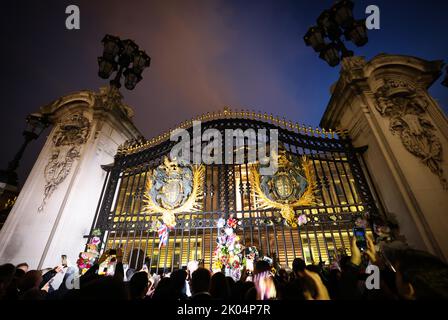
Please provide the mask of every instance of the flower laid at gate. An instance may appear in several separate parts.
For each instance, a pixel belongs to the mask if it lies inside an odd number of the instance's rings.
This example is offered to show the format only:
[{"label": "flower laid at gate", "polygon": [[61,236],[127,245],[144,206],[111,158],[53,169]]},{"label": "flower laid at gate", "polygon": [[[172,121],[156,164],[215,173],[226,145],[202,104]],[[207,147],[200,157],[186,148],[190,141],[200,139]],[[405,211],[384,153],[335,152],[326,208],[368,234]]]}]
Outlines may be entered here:
[{"label": "flower laid at gate", "polygon": [[242,255],[243,245],[239,243],[240,238],[236,235],[235,230],[238,225],[238,220],[231,215],[227,220],[223,218],[218,219],[217,223],[218,231],[218,235],[216,240],[217,246],[213,253],[213,263],[212,268],[213,272],[222,272],[226,274],[226,276],[230,276],[237,281],[241,276],[241,270],[243,266],[242,261]]},{"label": "flower laid at gate", "polygon": [[297,225],[300,226],[307,224],[308,220],[307,216],[305,214],[301,214],[297,219]]},{"label": "flower laid at gate", "polygon": [[92,233],[93,237],[89,240],[88,244],[86,245],[87,249],[85,252],[80,253],[77,261],[77,265],[83,275],[89,268],[91,268],[99,254],[98,249],[99,246],[101,242],[101,237],[100,239],[101,232],[98,230],[94,230]]}]

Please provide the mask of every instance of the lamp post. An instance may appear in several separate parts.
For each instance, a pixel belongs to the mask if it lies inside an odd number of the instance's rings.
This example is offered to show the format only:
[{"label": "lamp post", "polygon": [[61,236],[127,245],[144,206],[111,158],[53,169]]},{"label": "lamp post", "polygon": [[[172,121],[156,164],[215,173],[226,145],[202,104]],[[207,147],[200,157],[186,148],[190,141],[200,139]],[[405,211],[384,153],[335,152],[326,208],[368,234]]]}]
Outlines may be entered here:
[{"label": "lamp post", "polygon": [[318,53],[320,58],[324,60],[332,67],[337,66],[343,58],[353,56],[353,51],[347,49],[341,38],[344,34],[345,40],[353,42],[356,46],[360,47],[366,44],[368,40],[367,34],[367,30],[364,19],[360,20],[355,20],[353,16],[353,9],[354,5],[351,0],[342,0],[337,2],[329,9],[322,12],[317,19],[317,25],[310,27],[304,37],[305,44],[312,47]]},{"label": "lamp post", "polygon": [[0,170],[0,175],[2,182],[5,182],[13,186],[18,186],[18,177],[16,171],[19,166],[21,160],[23,156],[25,150],[29,143],[33,140],[37,139],[49,124],[48,119],[44,116],[37,113],[27,115],[26,120],[26,127],[24,131],[23,130],[24,141],[20,148],[16,154],[13,160],[9,162],[7,170]]},{"label": "lamp post", "polygon": [[108,79],[116,71],[115,77],[110,81],[110,85],[118,89],[121,87],[121,79],[124,75],[124,86],[129,90],[133,90],[138,82],[142,79],[142,73],[144,69],[150,66],[151,58],[143,51],[139,49],[138,45],[131,40],[122,40],[119,38],[111,35],[107,35],[103,38],[102,42],[104,46],[103,55],[98,58],[99,70],[98,75],[104,79]]}]

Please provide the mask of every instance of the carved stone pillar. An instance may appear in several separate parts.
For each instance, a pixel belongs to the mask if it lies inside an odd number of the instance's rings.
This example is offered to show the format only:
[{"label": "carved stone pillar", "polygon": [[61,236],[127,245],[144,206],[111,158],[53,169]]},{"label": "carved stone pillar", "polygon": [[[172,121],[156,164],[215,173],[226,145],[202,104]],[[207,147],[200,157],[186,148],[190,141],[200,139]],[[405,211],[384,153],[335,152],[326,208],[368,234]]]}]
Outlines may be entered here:
[{"label": "carved stone pillar", "polygon": [[40,112],[49,116],[54,125],[41,152],[4,226],[0,232],[0,263],[10,262],[14,263],[27,262],[32,268],[51,267],[60,263],[61,254],[66,254],[72,263],[76,262],[77,256],[84,248],[85,242],[83,236],[89,233],[106,174],[100,166],[112,163],[118,146],[127,140],[139,137],[140,133],[132,123],[133,111],[122,103],[120,93],[115,89],[107,87],[100,89],[99,93],[83,91],[63,97],[48,105],[41,108]]},{"label": "carved stone pillar", "polygon": [[343,130],[348,130],[355,146],[368,146],[364,158],[381,202],[387,214],[392,215],[398,221],[401,232],[410,245],[433,253],[448,260],[448,179],[448,121],[437,102],[430,96],[427,90],[441,74],[443,63],[439,61],[426,61],[415,57],[380,54],[367,63],[362,57],[345,58],[342,64],[340,79],[332,88],[332,96],[321,122],[321,127]]}]

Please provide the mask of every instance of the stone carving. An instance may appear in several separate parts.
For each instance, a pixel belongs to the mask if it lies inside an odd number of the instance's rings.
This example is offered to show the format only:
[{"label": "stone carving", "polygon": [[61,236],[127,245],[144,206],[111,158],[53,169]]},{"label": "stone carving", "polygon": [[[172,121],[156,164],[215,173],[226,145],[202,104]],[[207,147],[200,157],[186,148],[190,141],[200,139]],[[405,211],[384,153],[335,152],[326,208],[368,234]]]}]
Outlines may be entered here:
[{"label": "stone carving", "polygon": [[83,144],[86,142],[90,126],[89,120],[81,114],[73,114],[60,124],[57,129],[53,137],[53,142],[56,147],[65,146],[78,145]]},{"label": "stone carving", "polygon": [[444,189],[448,190],[448,183],[444,176],[442,167],[443,155],[442,145],[439,139],[436,135],[436,129],[430,120],[426,117],[427,101],[413,86],[401,80],[389,79],[376,93],[377,104],[376,108],[383,117],[389,118],[389,127],[392,133],[400,136],[402,143],[407,150],[421,160],[432,172],[438,176]]},{"label": "stone carving", "polygon": [[38,209],[39,212],[43,211],[46,203],[59,184],[63,182],[70,172],[75,161],[80,155],[80,148],[87,140],[90,130],[90,123],[88,119],[78,112],[69,116],[59,124],[52,139],[54,147],[49,160],[44,171],[44,175],[46,183],[44,189],[44,198],[41,205]]}]

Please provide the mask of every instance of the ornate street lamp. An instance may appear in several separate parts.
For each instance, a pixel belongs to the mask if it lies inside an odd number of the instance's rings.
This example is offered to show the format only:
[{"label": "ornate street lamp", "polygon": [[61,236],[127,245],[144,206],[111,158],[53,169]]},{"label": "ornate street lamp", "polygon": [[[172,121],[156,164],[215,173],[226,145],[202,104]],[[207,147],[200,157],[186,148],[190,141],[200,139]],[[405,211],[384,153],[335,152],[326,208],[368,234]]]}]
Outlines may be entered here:
[{"label": "ornate street lamp", "polygon": [[138,82],[142,79],[142,73],[144,69],[150,66],[151,59],[144,51],[140,50],[137,44],[131,40],[121,40],[120,38],[110,35],[106,35],[102,41],[104,47],[102,56],[98,58],[99,69],[98,74],[101,78],[106,79],[110,78],[113,73],[116,72],[115,76],[109,83],[117,89],[121,87],[121,79],[124,75],[124,85],[129,90],[133,90]]},{"label": "ornate street lamp", "polygon": [[5,182],[13,186],[17,186],[18,182],[18,177],[16,171],[19,166],[20,161],[28,144],[33,140],[37,139],[41,134],[49,125],[48,119],[44,116],[38,113],[34,113],[27,116],[26,121],[26,127],[23,133],[25,139],[22,145],[12,161],[9,162],[7,170],[0,170],[0,177],[2,182]]},{"label": "ornate street lamp", "polygon": [[[365,20],[355,20],[353,16],[353,9],[354,5],[352,1],[348,0],[337,1],[329,10],[324,10],[317,19],[317,26],[312,26],[307,32],[304,37],[305,44],[312,47],[318,53],[320,58],[326,61],[332,67],[336,66],[345,57],[353,56],[353,51],[348,50],[341,39],[341,36],[344,35],[346,40],[352,42],[359,47],[364,45],[368,42],[367,31],[365,24]],[[325,38],[329,39],[329,43],[326,43]]]}]

